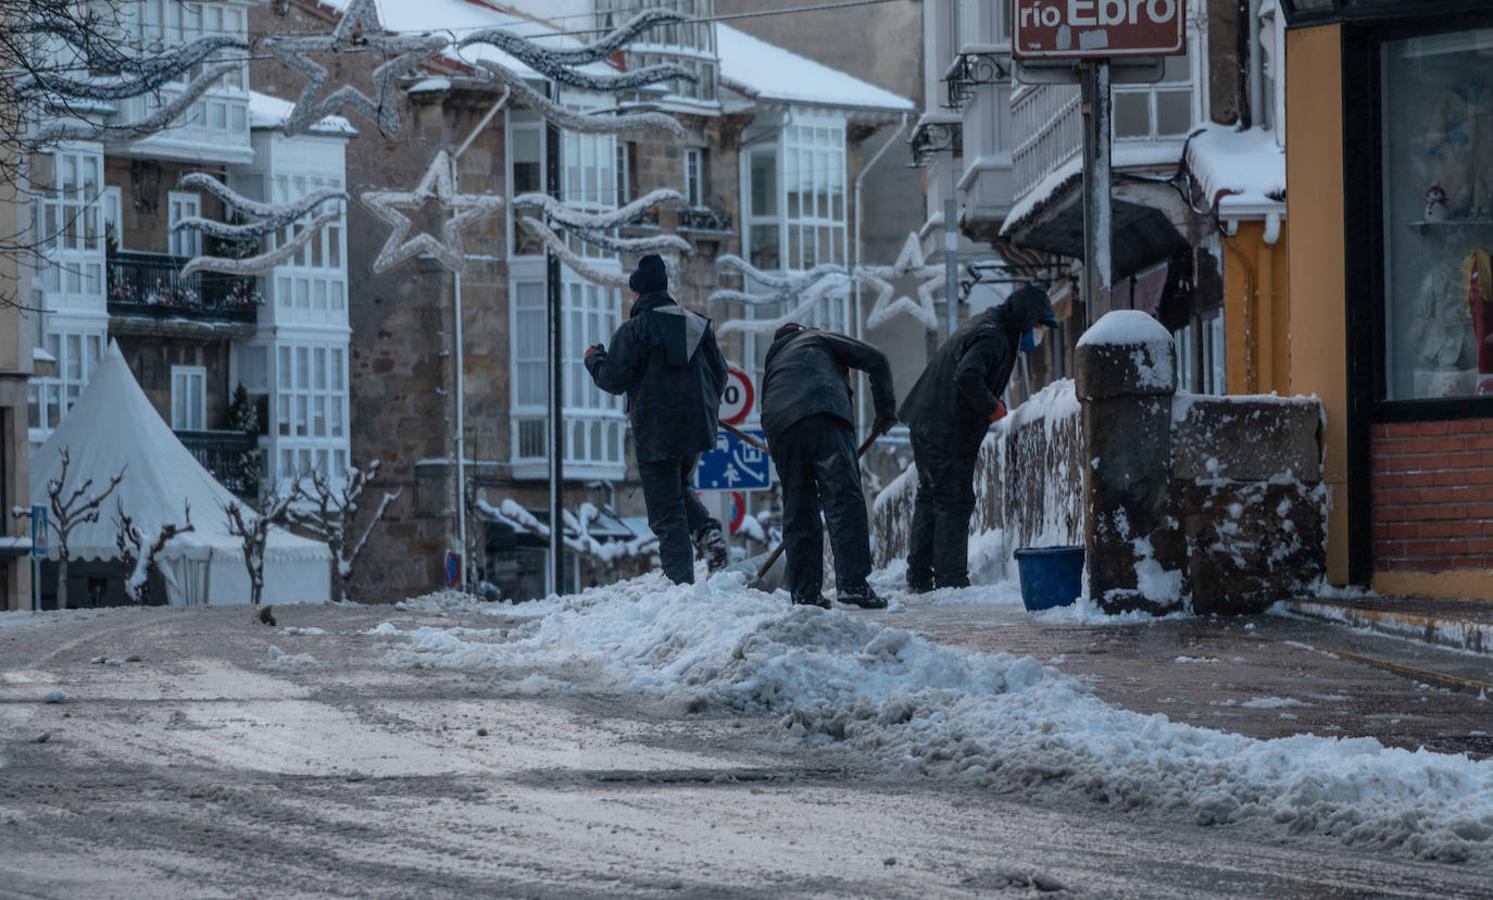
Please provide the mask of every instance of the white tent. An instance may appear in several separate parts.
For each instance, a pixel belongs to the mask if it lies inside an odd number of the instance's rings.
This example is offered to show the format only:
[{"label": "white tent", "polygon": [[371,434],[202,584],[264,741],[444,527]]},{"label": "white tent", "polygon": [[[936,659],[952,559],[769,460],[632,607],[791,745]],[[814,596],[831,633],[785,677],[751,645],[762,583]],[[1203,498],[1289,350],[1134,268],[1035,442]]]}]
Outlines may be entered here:
[{"label": "white tent", "polygon": [[[164,522],[182,523],[184,506],[189,503],[194,531],[174,537],[156,560],[172,605],[250,603],[249,578],[244,566],[240,539],[229,533],[225,510],[236,498],[197,461],[158,414],[137,383],[116,344],[112,344],[85,391],[48,440],[31,457],[30,496],[46,498],[48,482],[61,474],[60,449],[67,448],[71,459],[66,487],[69,492],[91,477],[95,490],[105,487],[114,474],[125,468],[124,480],[105,503],[99,521],[76,526],[69,541],[71,559],[87,561],[118,560],[115,519],[118,499],[143,534],[153,535]],[[326,602],[330,599],[330,554],[326,546],[276,528],[271,530],[266,546],[263,597],[266,603]],[[58,559],[55,540],[51,542],[50,559]]]}]

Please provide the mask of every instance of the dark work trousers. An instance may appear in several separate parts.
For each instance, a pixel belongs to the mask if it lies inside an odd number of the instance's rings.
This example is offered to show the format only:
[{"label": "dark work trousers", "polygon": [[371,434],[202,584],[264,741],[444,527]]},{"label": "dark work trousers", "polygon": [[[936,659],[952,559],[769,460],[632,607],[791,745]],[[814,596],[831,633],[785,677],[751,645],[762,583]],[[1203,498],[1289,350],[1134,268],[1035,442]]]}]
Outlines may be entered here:
[{"label": "dark work trousers", "polygon": [[968,587],[968,541],[970,521],[975,505],[973,478],[980,445],[977,441],[970,447],[952,447],[922,438],[915,431],[911,438],[918,483],[907,564],[907,579],[910,586]]},{"label": "dark work trousers", "polygon": [[639,467],[650,528],[658,539],[663,571],[675,583],[694,583],[694,553],[691,537],[710,527],[720,528],[719,521],[711,517],[692,489],[692,474],[698,459],[696,454],[687,457],[640,463]]},{"label": "dark work trousers", "polygon": [[823,533],[821,511],[829,529],[838,589],[864,586],[871,570],[868,519],[852,426],[839,417],[826,413],[804,418],[787,429],[771,443],[771,453],[782,488],[788,588],[794,597],[814,601],[821,596],[823,576]]}]

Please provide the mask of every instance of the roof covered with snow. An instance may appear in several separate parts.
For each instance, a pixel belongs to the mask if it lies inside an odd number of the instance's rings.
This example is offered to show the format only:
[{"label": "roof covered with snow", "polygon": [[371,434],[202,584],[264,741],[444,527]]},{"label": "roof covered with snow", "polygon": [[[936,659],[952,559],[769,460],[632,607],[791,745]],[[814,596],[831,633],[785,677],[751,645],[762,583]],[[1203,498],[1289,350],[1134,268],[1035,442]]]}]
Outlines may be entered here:
[{"label": "roof covered with snow", "polygon": [[721,80],[730,86],[759,100],[893,112],[913,112],[916,106],[907,98],[723,24],[717,24],[717,41]]},{"label": "roof covered with snow", "polygon": [[[105,501],[99,521],[77,525],[69,542],[71,556],[80,560],[117,560],[115,515],[120,503],[143,534],[154,535],[163,523],[183,523],[185,507],[189,504],[194,531],[175,537],[162,553],[164,558],[224,556],[240,559],[241,540],[227,531],[225,508],[237,499],[196,460],[162,419],[139,386],[117,346],[112,344],[78,401],[39,450],[31,455],[30,492],[35,499],[48,497],[47,483],[61,476],[60,450],[67,448],[71,461],[64,490],[69,493],[90,478],[95,492],[104,488],[121,469],[125,476],[116,491]],[[331,559],[326,546],[277,529],[272,530],[266,554],[268,559]]]},{"label": "roof covered with snow", "polygon": [[[1000,234],[1009,235],[1020,224],[1047,206],[1049,202],[1067,186],[1078,181],[1081,174],[1082,156],[1075,150],[1075,155],[1050,173],[1030,191],[1019,198],[1005,218]],[[1177,164],[1180,156],[1176,144],[1169,142],[1154,142],[1149,141],[1115,145],[1112,150],[1112,167],[1119,168],[1163,166]]]},{"label": "roof covered with snow", "polygon": [[1188,145],[1186,165],[1199,184],[1208,204],[1218,207],[1220,214],[1259,214],[1283,210],[1286,185],[1285,153],[1270,130],[1253,128],[1241,131],[1230,126],[1208,123],[1195,132]]},{"label": "roof covered with snow", "polygon": [[[283,127],[294,106],[293,102],[251,90],[249,102],[249,119],[251,129],[273,129]],[[347,118],[336,115],[330,115],[320,120],[310,129],[312,133],[321,134],[354,136],[359,133]]]}]

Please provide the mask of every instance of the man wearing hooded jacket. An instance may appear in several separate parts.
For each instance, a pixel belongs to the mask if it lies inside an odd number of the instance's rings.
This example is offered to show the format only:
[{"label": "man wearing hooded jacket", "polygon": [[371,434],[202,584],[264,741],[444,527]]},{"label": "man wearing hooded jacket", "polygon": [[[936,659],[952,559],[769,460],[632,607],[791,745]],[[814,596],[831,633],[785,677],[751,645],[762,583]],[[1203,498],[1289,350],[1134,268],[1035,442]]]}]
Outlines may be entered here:
[{"label": "man wearing hooded jacket", "polygon": [[707,318],[681,308],[668,294],[667,272],[661,256],[643,256],[628,283],[638,296],[628,319],[613,336],[610,351],[599,344],[587,349],[584,362],[597,387],[612,394],[625,394],[650,526],[656,536],[664,573],[676,583],[693,583],[692,535],[714,572],[727,564],[727,549],[720,522],[710,516],[692,490],[691,480],[700,453],[715,447],[719,408],[728,370]]},{"label": "man wearing hooded jacket", "polygon": [[762,394],[762,422],[782,489],[788,585],[793,603],[830,607],[822,595],[823,551],[822,511],[831,537],[839,602],[866,608],[884,608],[887,602],[877,597],[866,580],[871,571],[868,522],[854,435],[849,368],[864,371],[869,377],[876,418],[873,430],[880,434],[895,424],[895,401],[890,363],[885,354],[868,344],[843,335],[790,323],[779,328],[765,360]]},{"label": "man wearing hooded jacket", "polygon": [[972,319],[943,344],[904,400],[899,416],[909,427],[918,483],[907,565],[907,584],[914,593],[939,588],[968,586],[967,552],[970,517],[974,508],[973,475],[981,444],[989,426],[1007,414],[1000,397],[1008,384],[1023,335],[1038,326],[1057,326],[1046,291],[1027,285],[1014,292],[1007,302]]}]

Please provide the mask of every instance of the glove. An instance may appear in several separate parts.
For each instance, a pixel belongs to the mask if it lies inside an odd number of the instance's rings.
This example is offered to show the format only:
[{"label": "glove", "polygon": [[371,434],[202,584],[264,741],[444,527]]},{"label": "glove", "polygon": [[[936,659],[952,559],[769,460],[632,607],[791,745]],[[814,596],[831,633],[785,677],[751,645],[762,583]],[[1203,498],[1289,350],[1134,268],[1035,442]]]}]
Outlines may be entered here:
[{"label": "glove", "polygon": [[599,353],[605,353],[605,347],[601,344],[594,344],[586,349],[584,353],[584,359],[588,360],[593,356]]},{"label": "glove", "polygon": [[1007,413],[1007,409],[1003,402],[997,400],[997,405],[995,409],[988,418],[989,423],[995,423],[1006,417]]},{"label": "glove", "polygon": [[885,417],[878,417],[873,424],[873,433],[878,436],[886,434],[899,424],[899,420],[894,416],[887,416]]}]

